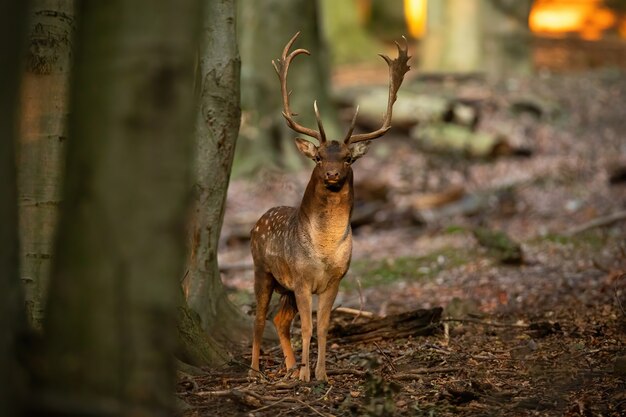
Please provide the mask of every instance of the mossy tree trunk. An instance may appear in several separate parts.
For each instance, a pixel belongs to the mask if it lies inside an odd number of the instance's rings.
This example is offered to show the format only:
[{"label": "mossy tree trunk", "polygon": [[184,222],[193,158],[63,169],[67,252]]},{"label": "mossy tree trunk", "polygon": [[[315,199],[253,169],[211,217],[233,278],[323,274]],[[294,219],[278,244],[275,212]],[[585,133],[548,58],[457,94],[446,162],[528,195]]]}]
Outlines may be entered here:
[{"label": "mossy tree trunk", "polygon": [[533,70],[530,47],[531,35],[528,23],[533,0],[486,0],[484,4],[484,20],[489,23],[483,26],[485,70],[487,74],[497,77],[512,75],[527,75]]},{"label": "mossy tree trunk", "polygon": [[19,402],[24,388],[24,375],[17,359],[20,352],[19,341],[26,327],[22,288],[19,279],[18,217],[17,206],[17,181],[15,157],[15,148],[18,138],[17,122],[18,92],[23,41],[26,33],[28,1],[6,1],[0,3],[0,61],[4,64],[0,65],[0,120],[0,416],[12,416],[17,414],[20,406]]},{"label": "mossy tree trunk", "polygon": [[170,415],[174,408],[174,357],[177,341],[176,324],[185,249],[185,217],[189,193],[194,105],[193,94],[193,69],[200,29],[201,4],[199,0],[138,0],[131,3],[120,0],[103,2],[79,1],[77,9],[77,48],[72,89],[63,206],[59,221],[44,328],[45,340],[45,370],[42,409],[56,415]]},{"label": "mossy tree trunk", "polygon": [[189,305],[199,316],[202,326],[210,337],[223,341],[245,340],[251,334],[251,324],[241,311],[229,301],[221,281],[217,260],[218,243],[223,219],[229,178],[240,121],[239,88],[240,60],[236,43],[235,4],[233,0],[208,2],[205,9],[199,59],[199,83],[200,101],[196,117],[195,173],[193,180],[193,210],[189,226],[189,260],[184,285]]},{"label": "mossy tree trunk", "polygon": [[372,12],[370,2],[359,0],[320,0],[320,6],[324,32],[332,58],[332,63],[336,65],[348,65],[363,62],[378,62],[377,54],[384,50],[384,45],[366,30],[366,23],[371,20]]},{"label": "mossy tree trunk", "polygon": [[296,112],[299,123],[317,129],[312,102],[317,100],[327,134],[332,140],[341,134],[337,114],[330,97],[329,86],[329,57],[322,36],[317,1],[303,0],[244,0],[239,2],[240,36],[242,63],[242,107],[246,120],[237,149],[235,173],[248,173],[256,171],[260,168],[272,166],[293,169],[303,167],[303,161],[294,144],[295,133],[287,127],[283,118],[280,85],[271,61],[280,57],[287,41],[297,32],[302,32],[294,47],[309,49],[311,56],[298,56],[290,68],[288,84],[293,93],[290,100],[292,111]]},{"label": "mossy tree trunk", "polygon": [[74,2],[70,0],[34,0],[30,14],[26,66],[22,81],[20,139],[18,166],[18,184],[20,217],[21,269],[21,278],[24,285],[29,320],[35,329],[41,327],[50,266],[53,240],[57,221],[60,199],[62,162],[67,141],[66,125],[70,64],[74,27]]},{"label": "mossy tree trunk", "polygon": [[512,74],[524,74],[530,72],[530,64],[528,18],[532,4],[532,0],[439,0],[428,2],[427,32],[420,44],[420,69],[426,72],[473,73],[480,72],[496,77],[500,77]]},{"label": "mossy tree trunk", "polygon": [[422,42],[422,50],[426,53],[422,54],[420,66],[423,71],[438,71],[456,73],[473,72],[482,71],[482,65],[481,10],[481,2],[486,0],[439,0],[428,2],[427,32]]}]

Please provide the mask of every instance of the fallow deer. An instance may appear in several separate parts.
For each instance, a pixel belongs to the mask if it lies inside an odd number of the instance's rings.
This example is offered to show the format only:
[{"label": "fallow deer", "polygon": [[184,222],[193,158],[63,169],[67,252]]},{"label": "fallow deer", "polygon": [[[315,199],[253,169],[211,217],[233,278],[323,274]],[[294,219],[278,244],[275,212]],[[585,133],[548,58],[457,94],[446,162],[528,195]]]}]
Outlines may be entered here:
[{"label": "fallow deer", "polygon": [[302,360],[298,378],[304,381],[310,381],[309,350],[312,333],[312,295],[318,294],[317,327],[318,357],[315,372],[316,380],[327,381],[325,364],[326,342],[332,306],[336,297],[340,281],[348,270],[351,258],[352,236],[350,222],[353,205],[353,173],[351,165],[366,153],[371,140],[382,137],[391,127],[392,108],[405,74],[409,69],[406,38],[404,48],[397,44],[398,57],[392,60],[388,56],[380,55],[388,64],[390,80],[387,109],[380,129],[369,133],[353,134],[358,107],[343,141],[327,140],[316,101],[314,107],[318,131],[297,124],[289,105],[290,92],[287,88],[287,76],[290,63],[299,54],[311,54],[303,48],[288,52],[300,33],[296,33],[284,48],[281,58],[272,62],[280,80],[283,104],[283,115],[288,126],[296,132],[317,139],[318,146],[302,138],[295,138],[297,149],[316,164],[299,207],[273,207],[259,219],[251,232],[251,248],[254,264],[254,284],[257,306],[253,337],[251,375],[259,372],[260,345],[271,295],[275,291],[282,294],[278,313],[274,320],[288,371],[295,367],[296,361],[290,340],[290,327],[296,312],[300,313],[302,337]]}]

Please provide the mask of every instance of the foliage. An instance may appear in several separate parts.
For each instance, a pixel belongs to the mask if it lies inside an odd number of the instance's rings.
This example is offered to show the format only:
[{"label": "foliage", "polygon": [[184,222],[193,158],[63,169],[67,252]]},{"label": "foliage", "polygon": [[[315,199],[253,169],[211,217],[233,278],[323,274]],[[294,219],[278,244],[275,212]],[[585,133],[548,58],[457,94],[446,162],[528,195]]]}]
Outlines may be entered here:
[{"label": "foliage", "polygon": [[[353,261],[351,268],[352,274],[359,277],[363,287],[372,287],[386,284],[401,280],[420,280],[431,279],[444,269],[450,269],[465,264],[472,255],[472,251],[448,247],[433,252],[425,256],[413,257],[400,257],[391,259],[375,260],[362,259]],[[350,278],[343,280],[342,285],[344,289],[354,289],[356,286]]]}]

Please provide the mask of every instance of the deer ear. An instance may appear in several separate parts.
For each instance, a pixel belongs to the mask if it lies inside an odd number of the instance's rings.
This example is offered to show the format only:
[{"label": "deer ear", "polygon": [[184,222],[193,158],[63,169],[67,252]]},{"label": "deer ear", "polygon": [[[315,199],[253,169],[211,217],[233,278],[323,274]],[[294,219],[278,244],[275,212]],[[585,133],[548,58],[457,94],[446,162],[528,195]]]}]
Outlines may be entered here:
[{"label": "deer ear", "polygon": [[369,148],[370,142],[371,141],[366,141],[362,142],[358,142],[355,144],[350,148],[352,161],[355,161],[366,154]]},{"label": "deer ear", "polygon": [[298,149],[303,155],[311,159],[315,160],[318,155],[318,148],[312,143],[304,139],[300,138],[295,138],[295,142]]}]

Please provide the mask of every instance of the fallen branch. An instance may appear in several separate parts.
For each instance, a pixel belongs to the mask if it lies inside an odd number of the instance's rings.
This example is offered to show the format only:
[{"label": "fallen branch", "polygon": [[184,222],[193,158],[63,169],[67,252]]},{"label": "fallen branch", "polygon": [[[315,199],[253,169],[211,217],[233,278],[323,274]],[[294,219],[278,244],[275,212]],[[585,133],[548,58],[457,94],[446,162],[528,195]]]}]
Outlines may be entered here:
[{"label": "fallen branch", "polygon": [[256,409],[264,407],[270,403],[287,402],[295,403],[296,399],[288,397],[281,398],[273,396],[264,396],[250,390],[242,389],[231,389],[229,390],[203,391],[195,393],[195,395],[203,397],[227,397],[249,407]]},{"label": "fallen branch", "polygon": [[419,336],[430,335],[437,331],[440,327],[442,308],[437,307],[429,310],[424,309],[420,309],[403,313],[375,319],[364,323],[355,323],[344,325],[336,324],[329,330],[329,339],[341,343],[350,343],[389,339],[394,339],[412,336]]},{"label": "fallen branch", "polygon": [[359,309],[355,309],[347,307],[338,307],[333,311],[337,312],[350,315],[354,315],[357,317],[373,318],[375,316],[374,313],[368,311],[364,311]]},{"label": "fallen branch", "polygon": [[572,228],[568,230],[564,233],[564,236],[570,237],[593,228],[607,226],[616,222],[626,219],[626,210],[622,210],[605,216],[599,217],[581,225]]},{"label": "fallen branch", "polygon": [[274,402],[256,409],[252,410],[251,409],[251,414],[256,413],[260,411],[266,410],[283,402],[288,399],[286,398],[288,397],[284,397]]},{"label": "fallen branch", "polygon": [[441,368],[421,368],[407,372],[397,373],[390,376],[394,379],[401,380],[407,380],[416,379],[421,376],[431,374],[452,373],[461,371],[464,368],[458,367],[443,367]]},{"label": "fallen branch", "polygon": [[341,375],[352,375],[356,376],[361,377],[365,376],[366,372],[356,369],[344,368],[346,369],[328,369],[327,372],[328,375],[334,375],[332,376]]},{"label": "fallen branch", "polygon": [[448,318],[441,320],[444,322],[451,322],[470,323],[479,324],[485,326],[494,327],[515,328],[528,329],[530,325],[522,324],[514,324],[494,322],[486,321],[478,319],[468,318],[461,319],[459,318]]}]

